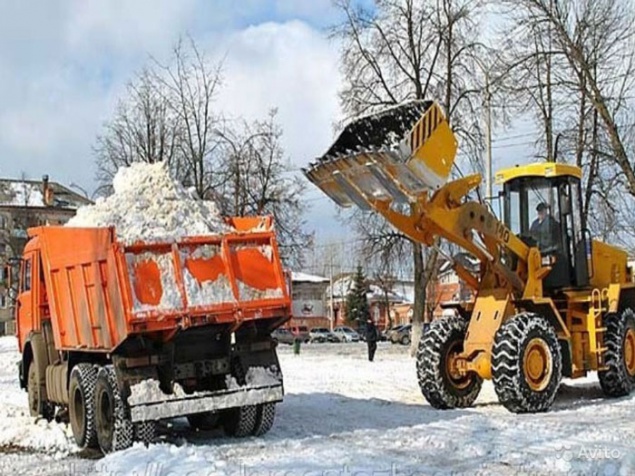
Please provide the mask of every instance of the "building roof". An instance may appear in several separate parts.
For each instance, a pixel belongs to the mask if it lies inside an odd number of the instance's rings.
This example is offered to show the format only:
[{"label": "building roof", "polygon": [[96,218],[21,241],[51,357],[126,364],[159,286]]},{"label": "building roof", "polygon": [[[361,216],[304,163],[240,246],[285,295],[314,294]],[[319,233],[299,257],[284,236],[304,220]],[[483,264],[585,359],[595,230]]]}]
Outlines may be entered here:
[{"label": "building roof", "polygon": [[[355,276],[354,274],[349,274],[337,277],[333,283],[333,297],[337,299],[345,299],[353,288]],[[385,295],[384,291],[381,287],[374,284],[370,284],[368,293],[367,294],[368,299],[376,301],[385,299]],[[406,299],[392,290],[388,292],[388,300],[392,302],[404,302]],[[330,286],[328,286],[326,291],[329,296],[331,292]]]},{"label": "building roof", "polygon": [[295,271],[292,271],[292,282],[304,282],[323,283],[331,281],[327,278]]},{"label": "building roof", "polygon": [[45,203],[43,191],[43,180],[0,179],[0,207],[17,208],[53,208],[68,210],[75,210],[81,206],[92,203],[89,199],[56,182],[49,181],[48,185],[53,193],[53,204],[49,207]]}]

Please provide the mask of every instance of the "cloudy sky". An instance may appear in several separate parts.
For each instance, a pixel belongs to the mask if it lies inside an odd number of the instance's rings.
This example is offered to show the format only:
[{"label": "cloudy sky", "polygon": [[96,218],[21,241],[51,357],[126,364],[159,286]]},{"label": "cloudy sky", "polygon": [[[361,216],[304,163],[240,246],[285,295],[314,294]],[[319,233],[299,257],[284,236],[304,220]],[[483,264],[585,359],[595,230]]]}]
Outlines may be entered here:
[{"label": "cloudy sky", "polygon": [[[334,137],[333,124],[339,117],[337,93],[340,87],[337,44],[327,38],[326,28],[339,20],[330,0],[111,0],[107,1],[87,0],[2,0],[0,7],[0,176],[38,178],[45,173],[61,183],[76,184],[90,192],[94,189],[94,160],[91,148],[104,121],[109,118],[127,83],[151,57],[166,58],[179,35],[190,34],[211,58],[224,59],[224,85],[218,100],[222,109],[238,116],[262,119],[270,108],[277,107],[284,132],[284,147],[294,166],[303,166],[326,149]],[[318,239],[346,236],[347,232],[334,220],[335,208],[319,190],[307,183],[306,196],[312,206],[308,219],[310,228],[318,230]],[[515,151],[500,142],[495,147],[495,155],[506,155]]]},{"label": "cloudy sky", "polygon": [[[91,147],[104,121],[109,118],[127,83],[150,57],[167,57],[174,42],[185,33],[191,35],[211,58],[224,58],[224,86],[218,100],[223,110],[250,118],[264,117],[270,108],[277,107],[284,132],[284,143],[288,156],[295,165],[302,166],[323,151],[333,138],[333,124],[339,113],[337,94],[339,83],[337,46],[328,39],[325,30],[339,18],[328,0],[185,0],[37,1],[3,0],[0,7],[0,176],[38,178],[45,173],[65,184],[77,184],[90,192],[94,189],[94,167]],[[315,207],[310,218],[313,227],[334,212],[317,189],[308,189],[307,196]]]}]

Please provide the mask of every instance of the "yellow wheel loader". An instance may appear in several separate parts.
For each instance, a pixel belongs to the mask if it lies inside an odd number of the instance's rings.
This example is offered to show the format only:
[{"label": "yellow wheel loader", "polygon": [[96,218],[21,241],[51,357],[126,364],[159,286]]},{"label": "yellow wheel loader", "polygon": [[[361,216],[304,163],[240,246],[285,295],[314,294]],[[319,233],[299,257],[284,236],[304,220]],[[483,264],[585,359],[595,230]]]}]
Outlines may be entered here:
[{"label": "yellow wheel loader", "polygon": [[611,398],[629,394],[635,385],[635,286],[625,251],[591,238],[583,220],[579,168],[561,163],[535,163],[504,170],[495,175],[502,188],[503,220],[499,220],[488,206],[472,198],[482,179],[478,174],[448,181],[457,151],[457,140],[439,106],[432,101],[413,101],[351,122],[325,154],[305,169],[306,176],[340,206],[374,210],[413,241],[434,248],[451,260],[439,246],[440,238],[459,246],[480,260],[480,272],[475,276],[453,260],[454,271],[474,290],[475,300],[455,305],[456,316],[433,321],[420,340],[417,358],[418,377],[423,396],[436,408],[468,407],[477,399],[483,379],[492,379],[499,401],[512,412],[545,412],[552,405],[562,377],[577,378],[596,370],[603,392]]}]

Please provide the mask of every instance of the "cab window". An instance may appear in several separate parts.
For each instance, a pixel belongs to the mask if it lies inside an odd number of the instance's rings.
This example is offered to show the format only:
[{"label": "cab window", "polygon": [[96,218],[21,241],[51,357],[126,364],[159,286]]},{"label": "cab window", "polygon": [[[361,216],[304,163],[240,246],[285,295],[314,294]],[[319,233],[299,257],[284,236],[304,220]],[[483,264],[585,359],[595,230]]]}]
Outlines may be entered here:
[{"label": "cab window", "polygon": [[27,259],[23,261],[23,269],[22,292],[30,291],[32,284],[32,259]]}]

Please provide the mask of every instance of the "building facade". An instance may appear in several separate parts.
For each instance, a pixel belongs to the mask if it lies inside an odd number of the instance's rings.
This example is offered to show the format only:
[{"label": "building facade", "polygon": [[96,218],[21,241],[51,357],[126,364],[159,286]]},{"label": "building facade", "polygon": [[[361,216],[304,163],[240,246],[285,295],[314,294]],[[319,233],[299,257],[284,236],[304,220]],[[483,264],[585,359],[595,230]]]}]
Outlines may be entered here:
[{"label": "building facade", "polygon": [[289,321],[288,326],[305,326],[309,329],[320,327],[331,328],[331,321],[329,317],[329,303],[326,297],[326,291],[330,280],[327,278],[294,271],[291,276],[292,284],[292,319]]},{"label": "building facade", "polygon": [[2,270],[0,284],[0,333],[12,334],[13,304],[19,259],[28,239],[27,228],[45,225],[62,225],[74,216],[78,207],[92,203],[89,199],[56,182],[51,182],[46,175],[40,181],[28,180],[0,179],[0,266]]}]

